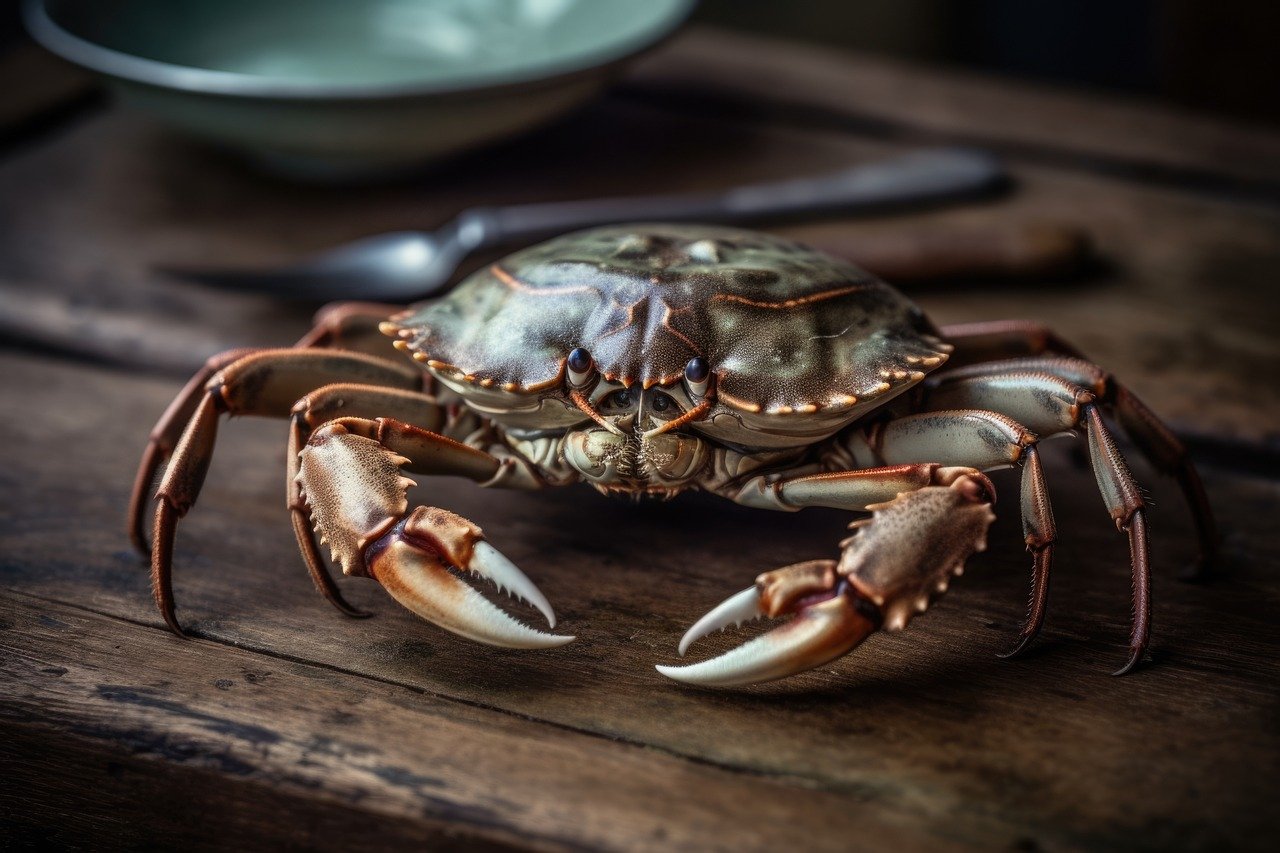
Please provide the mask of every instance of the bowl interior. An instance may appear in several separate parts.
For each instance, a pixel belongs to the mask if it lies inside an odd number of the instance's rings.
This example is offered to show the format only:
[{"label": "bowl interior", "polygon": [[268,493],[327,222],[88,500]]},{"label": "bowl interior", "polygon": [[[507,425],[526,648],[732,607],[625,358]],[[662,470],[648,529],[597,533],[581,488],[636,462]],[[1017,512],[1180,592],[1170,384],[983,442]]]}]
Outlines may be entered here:
[{"label": "bowl interior", "polygon": [[445,89],[527,80],[588,67],[627,55],[664,34],[689,8],[691,0],[116,0],[47,0],[48,18],[76,38],[120,53],[171,65],[254,77],[269,83],[323,87],[411,87]]}]

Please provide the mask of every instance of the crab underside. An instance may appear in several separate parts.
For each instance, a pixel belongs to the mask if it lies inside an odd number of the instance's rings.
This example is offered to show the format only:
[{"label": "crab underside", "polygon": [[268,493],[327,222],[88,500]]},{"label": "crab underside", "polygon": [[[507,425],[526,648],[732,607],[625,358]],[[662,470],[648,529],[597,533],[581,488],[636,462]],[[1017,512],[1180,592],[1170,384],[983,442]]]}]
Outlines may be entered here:
[{"label": "crab underside", "polygon": [[[698,620],[679,643],[679,653],[712,631],[757,618],[786,618],[782,625],[710,660],[657,669],[677,681],[724,687],[784,677],[841,657],[877,629],[899,630],[945,591],[971,555],[984,548],[996,493],[983,471],[1021,466],[1020,509],[1032,566],[1030,610],[1011,656],[1028,647],[1043,623],[1056,530],[1037,448],[1044,437],[1082,431],[1105,506],[1130,545],[1135,613],[1124,674],[1140,662],[1149,640],[1149,574],[1145,503],[1103,417],[1115,418],[1155,468],[1177,477],[1197,523],[1203,565],[1212,557],[1217,533],[1202,485],[1180,442],[1131,392],[1047,329],[1032,323],[1002,322],[938,328],[894,289],[847,265],[778,238],[707,226],[647,226],[585,231],[524,251],[473,276],[447,297],[406,310],[352,303],[323,310],[314,331],[291,349],[230,351],[212,359],[171,404],[154,429],[135,481],[128,526],[136,544],[151,555],[154,598],[168,625],[178,633],[170,573],[177,522],[195,502],[208,467],[222,414],[255,414],[289,419],[287,509],[315,586],[339,609],[352,616],[320,553],[324,543],[345,574],[372,578],[421,618],[482,643],[546,649],[574,639],[526,626],[478,592],[469,580],[486,580],[537,609],[554,629],[552,607],[529,579],[487,541],[479,527],[443,508],[409,506],[405,472],[466,477],[484,487],[536,489],[585,481],[603,492],[670,497],[690,488],[710,491],[747,506],[788,511],[823,505],[860,514],[833,555],[766,572]],[[168,463],[157,489],[151,541],[143,531],[144,506],[158,469]]]}]

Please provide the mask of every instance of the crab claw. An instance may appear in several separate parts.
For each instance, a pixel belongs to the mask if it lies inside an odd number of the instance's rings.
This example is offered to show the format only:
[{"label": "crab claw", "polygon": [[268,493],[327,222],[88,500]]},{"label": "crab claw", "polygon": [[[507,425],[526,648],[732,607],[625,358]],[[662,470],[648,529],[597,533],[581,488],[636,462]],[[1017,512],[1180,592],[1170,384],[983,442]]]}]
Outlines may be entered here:
[{"label": "crab claw", "polygon": [[495,583],[498,589],[531,604],[543,614],[551,628],[555,626],[555,616],[546,598],[527,576],[495,548],[478,537],[478,530],[467,520],[441,509],[420,507],[366,550],[365,559],[369,573],[401,604],[437,626],[473,640],[497,646],[516,648],[551,648],[571,642],[575,637],[544,633],[527,626],[507,614],[450,569],[464,570]]},{"label": "crab claw", "polygon": [[781,678],[817,667],[849,652],[882,625],[891,630],[902,629],[914,615],[925,612],[931,600],[946,591],[951,577],[962,572],[965,558],[985,548],[986,531],[994,516],[990,509],[991,487],[985,476],[964,475],[947,487],[930,487],[900,494],[895,500],[869,507],[873,517],[853,523],[858,532],[844,542],[841,560],[815,560],[759,575],[754,586],[731,596],[699,620],[682,638],[679,648],[681,656],[693,642],[711,632],[755,618],[794,615],[790,621],[712,659],[686,666],[657,666],[658,671],[670,678],[699,686],[736,686]]},{"label": "crab claw", "polygon": [[692,643],[711,632],[752,619],[768,617],[761,590],[777,580],[806,582],[815,570],[826,569],[832,579],[832,588],[809,595],[791,611],[796,617],[777,628],[715,658],[687,666],[656,666],[659,672],[673,679],[702,686],[736,686],[781,678],[822,665],[847,653],[878,627],[878,616],[874,610],[860,609],[857,602],[835,578],[835,561],[815,561],[778,570],[761,576],[756,585],[731,596],[699,620],[682,638],[679,649],[682,656]]},{"label": "crab claw", "polygon": [[[352,420],[329,423],[317,430],[300,453],[297,483],[311,511],[313,527],[347,575],[373,577],[402,605],[442,628],[476,641],[504,647],[547,648],[566,644],[575,638],[540,632],[516,620],[483,596],[462,578],[467,572],[494,583],[498,589],[533,604],[554,628],[556,618],[547,600],[527,576],[485,540],[480,528],[465,518],[437,507],[419,507],[408,513],[407,489],[415,483],[400,475],[400,466],[410,461],[372,438],[352,433],[347,427],[381,430],[381,423]],[[458,446],[421,431],[420,440],[435,443],[436,463],[443,466],[451,459],[459,467],[467,461]]]}]

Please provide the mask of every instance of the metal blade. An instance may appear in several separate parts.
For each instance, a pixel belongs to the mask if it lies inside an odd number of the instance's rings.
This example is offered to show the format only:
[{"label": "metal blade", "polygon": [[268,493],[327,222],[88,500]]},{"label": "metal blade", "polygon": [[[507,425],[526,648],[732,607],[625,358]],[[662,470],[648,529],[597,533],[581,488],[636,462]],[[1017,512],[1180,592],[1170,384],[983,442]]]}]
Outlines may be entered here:
[{"label": "metal blade", "polygon": [[267,292],[289,299],[320,300],[356,297],[371,300],[402,301],[429,294],[448,282],[461,256],[456,246],[441,246],[434,236],[425,232],[405,231],[372,236],[321,253],[294,265],[273,269],[212,269],[168,266],[159,268],[160,272],[175,278],[221,289],[244,292]]}]

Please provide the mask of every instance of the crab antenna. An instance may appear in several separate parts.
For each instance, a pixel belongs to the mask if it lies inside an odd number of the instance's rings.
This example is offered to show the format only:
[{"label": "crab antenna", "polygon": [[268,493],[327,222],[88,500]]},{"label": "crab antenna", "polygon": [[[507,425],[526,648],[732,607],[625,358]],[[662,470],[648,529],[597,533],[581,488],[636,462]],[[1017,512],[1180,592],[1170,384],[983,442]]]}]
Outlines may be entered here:
[{"label": "crab antenna", "polygon": [[704,398],[698,405],[683,414],[652,429],[645,432],[641,435],[641,440],[648,440],[656,436],[680,427],[692,421],[704,417],[710,409],[711,405],[709,400]]},{"label": "crab antenna", "polygon": [[613,434],[621,436],[624,433],[617,427],[605,419],[578,390],[570,390],[569,397],[580,410],[598,424]]}]

